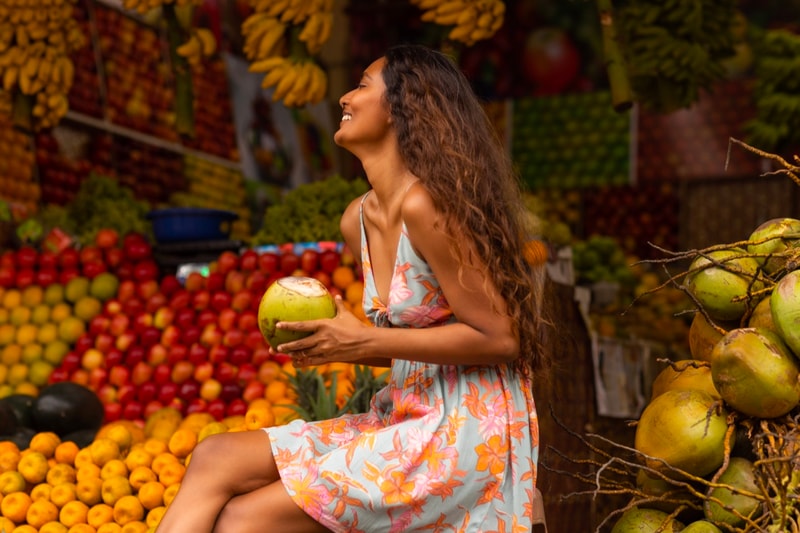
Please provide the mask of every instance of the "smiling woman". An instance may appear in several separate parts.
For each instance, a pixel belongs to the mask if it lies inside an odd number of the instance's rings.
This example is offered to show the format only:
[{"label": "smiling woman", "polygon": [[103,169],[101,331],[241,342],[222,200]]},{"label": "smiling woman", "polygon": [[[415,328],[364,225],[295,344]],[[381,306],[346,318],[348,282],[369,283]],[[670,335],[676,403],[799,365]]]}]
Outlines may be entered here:
[{"label": "smiling woman", "polygon": [[[544,265],[539,259],[526,261],[524,236],[531,234],[516,175],[491,123],[462,73],[446,55],[421,46],[395,46],[367,67],[358,86],[341,97],[342,119],[333,140],[360,159],[372,189],[350,201],[341,218],[340,229],[363,273],[362,317],[349,310],[355,302],[336,297],[335,317],[277,322],[276,330],[296,336],[276,342],[275,350],[291,357],[296,366],[347,362],[392,367],[387,385],[374,394],[367,412],[318,421],[298,420],[260,430],[212,435],[197,445],[180,489],[160,523],[157,533],[222,532],[423,531],[437,528],[458,531],[533,530],[539,442],[538,417],[533,399],[536,380],[546,380],[551,356],[544,342],[548,325],[543,300]],[[337,285],[336,268],[330,275]]]}]

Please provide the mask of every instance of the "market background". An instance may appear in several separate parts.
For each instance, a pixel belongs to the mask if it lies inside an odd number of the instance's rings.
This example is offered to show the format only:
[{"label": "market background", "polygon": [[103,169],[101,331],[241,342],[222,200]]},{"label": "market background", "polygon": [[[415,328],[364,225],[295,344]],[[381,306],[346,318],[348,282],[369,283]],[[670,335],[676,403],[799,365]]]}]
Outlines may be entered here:
[{"label": "market background", "polygon": [[[678,295],[622,313],[634,295],[657,285],[665,273],[647,265],[629,268],[636,261],[662,258],[666,251],[685,250],[745,239],[760,222],[777,217],[800,217],[798,189],[786,176],[770,175],[771,162],[730,142],[730,138],[748,140],[748,124],[757,117],[755,58],[731,65],[726,76],[681,109],[659,112],[640,105],[615,112],[603,57],[597,6],[587,1],[508,0],[503,25],[491,38],[457,48],[459,64],[475,85],[517,165],[546,244],[556,313],[563,338],[552,383],[537,393],[542,437],[540,483],[552,531],[589,531],[620,502],[567,495],[587,488],[563,472],[572,466],[560,456],[586,455],[586,445],[568,431],[597,433],[632,442],[633,431],[627,422],[640,414],[661,357],[683,357],[689,320],[676,314],[687,305]],[[81,196],[80,186],[98,175],[109,178],[152,211],[185,208],[219,209],[235,214],[223,235],[210,239],[169,240],[147,235],[158,274],[142,274],[142,280],[175,274],[184,285],[190,272],[206,274],[225,252],[249,250],[277,254],[340,250],[333,242],[270,242],[265,214],[291,190],[324,190],[324,183],[359,178],[358,162],[331,142],[340,113],[336,99],[356,83],[363,68],[394,43],[409,41],[443,47],[445,31],[420,17],[420,7],[402,0],[334,2],[332,34],[315,56],[328,78],[324,100],[297,108],[272,99],[275,88],[261,88],[262,74],[249,72],[241,26],[254,10],[248,2],[205,0],[192,13],[192,25],[212,31],[218,49],[191,70],[193,125],[190,135],[176,128],[176,89],[164,20],[151,12],[141,15],[114,2],[77,0],[72,11],[86,42],[70,54],[75,69],[66,114],[50,127],[22,126],[10,116],[0,119],[0,197],[5,207],[0,228],[0,247],[7,258],[22,248],[92,248],[85,236],[52,233],[53,206],[67,206]],[[739,8],[753,28],[798,30],[800,8],[783,1],[740,1]],[[798,147],[797,133],[768,148],[790,159]],[[788,122],[800,132],[797,99]],[[616,262],[616,270],[595,268]],[[356,190],[340,185],[346,195]],[[99,228],[88,229],[94,240]]]}]

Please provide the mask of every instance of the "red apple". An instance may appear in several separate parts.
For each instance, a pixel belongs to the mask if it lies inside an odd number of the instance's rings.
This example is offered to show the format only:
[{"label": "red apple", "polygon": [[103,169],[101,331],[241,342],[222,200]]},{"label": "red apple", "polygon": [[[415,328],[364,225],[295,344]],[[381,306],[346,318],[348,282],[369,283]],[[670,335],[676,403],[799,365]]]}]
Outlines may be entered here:
[{"label": "red apple", "polygon": [[159,344],[161,339],[162,332],[157,328],[153,326],[146,326],[139,334],[139,342],[143,347],[148,348],[155,345]]},{"label": "red apple", "polygon": [[125,365],[131,368],[135,367],[139,363],[145,361],[147,353],[146,349],[140,345],[132,345],[125,354]]},{"label": "red apple", "polygon": [[318,251],[311,248],[307,248],[300,254],[299,268],[301,269],[310,275],[318,270],[320,263],[320,255]]},{"label": "red apple", "polygon": [[202,383],[209,380],[213,378],[214,372],[214,366],[211,362],[207,361],[202,361],[194,366],[193,377],[197,382]]},{"label": "red apple", "polygon": [[74,248],[69,247],[64,249],[58,253],[58,259],[60,270],[77,269],[80,262],[80,259],[78,250]]},{"label": "red apple", "polygon": [[159,342],[166,347],[172,347],[178,344],[182,341],[182,333],[178,327],[174,325],[169,325],[162,332],[160,337]]},{"label": "red apple", "polygon": [[182,288],[179,288],[170,295],[168,303],[169,307],[177,311],[185,308],[189,308],[191,304],[192,298],[192,294],[188,291]]},{"label": "red apple", "polygon": [[210,272],[206,280],[206,289],[211,293],[218,292],[216,291],[224,290],[225,282],[225,275],[220,272]]},{"label": "red apple", "polygon": [[246,276],[245,283],[245,289],[249,291],[254,297],[260,298],[263,294],[266,288],[267,279],[267,275],[259,270],[251,272]]},{"label": "red apple", "polygon": [[242,399],[249,404],[255,400],[264,397],[266,387],[264,384],[257,381],[251,381],[245,385],[242,394]]},{"label": "red apple", "polygon": [[219,311],[217,319],[217,324],[222,331],[226,332],[236,328],[236,324],[238,320],[238,313],[234,309],[230,308],[224,308]]},{"label": "red apple", "polygon": [[108,382],[113,385],[120,387],[130,382],[131,371],[128,367],[120,365],[116,365],[109,368],[108,375]]},{"label": "red apple", "polygon": [[155,294],[159,291],[159,285],[155,278],[150,279],[145,279],[139,280],[137,287],[137,295],[142,301],[146,301]]},{"label": "red apple", "polygon": [[133,401],[123,405],[123,418],[127,420],[142,420],[143,408],[139,402]]},{"label": "red apple", "polygon": [[228,272],[239,269],[239,256],[233,251],[226,250],[220,254],[217,260],[217,271],[225,276]]},{"label": "red apple", "polygon": [[175,310],[170,307],[164,306],[156,308],[153,312],[153,325],[162,330],[173,323],[176,314]]},{"label": "red apple", "polygon": [[119,284],[117,294],[117,298],[120,302],[124,303],[129,299],[136,297],[137,293],[137,285],[133,280],[127,279],[125,280],[121,280]]},{"label": "red apple", "polygon": [[207,409],[207,402],[205,399],[198,397],[194,397],[187,403],[185,411],[187,415],[194,413],[205,413]]},{"label": "red apple", "polygon": [[171,308],[167,307],[168,303],[168,299],[166,295],[158,290],[145,300],[145,310],[151,313],[154,313],[160,309],[165,308],[171,310]]},{"label": "red apple", "polygon": [[103,313],[96,315],[89,320],[87,331],[91,334],[97,336],[103,333],[108,331],[111,321],[109,317]]},{"label": "red apple", "polygon": [[[228,361],[235,366],[241,366],[250,363],[252,356],[252,351],[243,344],[235,344],[223,343],[231,348]],[[235,331],[239,330],[232,330]]]},{"label": "red apple", "polygon": [[121,312],[111,315],[111,316],[108,328],[108,332],[112,335],[119,336],[128,331],[131,326],[130,322],[130,318],[126,313]]},{"label": "red apple", "polygon": [[105,358],[104,363],[106,368],[111,368],[118,365],[124,365],[126,358],[126,354],[118,350],[114,347],[111,347],[108,351],[104,352],[105,354]]},{"label": "red apple", "polygon": [[91,335],[87,334],[83,334],[76,340],[73,349],[76,353],[82,356],[86,351],[94,347],[94,339]]},{"label": "red apple", "polygon": [[83,263],[81,269],[81,273],[86,277],[90,279],[94,279],[98,275],[108,270],[106,264],[102,258],[98,259],[89,261]]},{"label": "red apple", "polygon": [[168,364],[174,364],[175,361],[188,360],[189,356],[189,347],[183,344],[176,344],[171,346],[170,346],[168,350],[167,361]]},{"label": "red apple", "polygon": [[186,277],[184,284],[184,288],[190,292],[196,292],[201,290],[205,288],[206,284],[206,278],[201,273],[196,271],[191,271]]},{"label": "red apple", "polygon": [[172,368],[171,379],[172,383],[182,383],[188,379],[191,378],[194,371],[194,365],[188,361],[177,361]]},{"label": "red apple", "polygon": [[142,416],[146,419],[153,415],[155,413],[164,408],[164,404],[157,400],[151,400],[144,405]]},{"label": "red apple", "polygon": [[258,261],[259,270],[267,276],[274,274],[280,269],[280,259],[278,254],[268,252],[260,253]]},{"label": "red apple", "polygon": [[79,262],[84,265],[91,262],[103,262],[103,255],[102,250],[93,245],[84,245],[79,251]]},{"label": "red apple", "polygon": [[196,325],[202,329],[203,329],[209,325],[214,325],[217,321],[217,312],[210,309],[206,309],[197,314]]},{"label": "red apple", "polygon": [[122,407],[120,403],[116,402],[109,403],[103,403],[104,415],[103,423],[106,424],[120,420],[122,417]]},{"label": "red apple", "polygon": [[201,332],[199,342],[205,346],[210,348],[221,343],[223,332],[215,322],[204,326]]},{"label": "red apple", "polygon": [[300,258],[295,254],[291,252],[286,252],[280,256],[280,266],[279,271],[284,275],[290,275],[294,272],[300,268]]},{"label": "red apple", "polygon": [[167,363],[161,363],[154,366],[153,371],[153,380],[155,384],[162,385],[171,381],[171,377],[172,369]]},{"label": "red apple", "polygon": [[[219,421],[224,419],[227,413],[227,404],[222,400],[216,397],[216,399],[209,401],[207,407],[207,411],[215,420]],[[221,385],[220,388],[221,391]]]},{"label": "red apple", "polygon": [[95,393],[100,401],[104,404],[112,403],[117,401],[118,394],[117,391],[117,387],[111,384],[107,383],[98,388]]},{"label": "red apple", "polygon": [[243,416],[246,414],[248,406],[246,402],[243,399],[236,397],[228,403],[225,413],[226,413],[226,416]]},{"label": "red apple", "polygon": [[145,359],[147,363],[153,366],[156,366],[166,362],[168,358],[168,353],[167,348],[160,344],[155,344],[150,346],[147,352],[146,359]]},{"label": "red apple", "polygon": [[236,327],[242,331],[248,333],[252,331],[259,331],[257,312],[248,309],[239,313],[239,314],[236,320]]},{"label": "red apple", "polygon": [[185,307],[175,311],[173,319],[173,323],[179,328],[184,329],[194,325],[196,317],[195,311],[191,308]]},{"label": "red apple", "polygon": [[202,330],[198,325],[192,325],[182,329],[182,344],[190,346],[195,343],[199,341]]},{"label": "red apple", "polygon": [[215,364],[226,362],[229,360],[230,356],[231,348],[223,344],[215,344],[209,348],[208,355],[208,360]]},{"label": "red apple", "polygon": [[191,297],[190,306],[196,311],[200,311],[205,310],[209,308],[211,303],[211,294],[207,289],[202,289],[190,293]]},{"label": "red apple", "polygon": [[182,289],[181,283],[178,279],[174,274],[165,274],[161,279],[159,283],[160,291],[166,295],[171,296],[175,295],[178,291]]},{"label": "red apple", "polygon": [[186,359],[193,364],[196,365],[200,364],[209,360],[209,349],[198,342],[189,345],[187,356]]},{"label": "red apple", "polygon": [[190,377],[181,383],[178,392],[178,397],[188,403],[190,402],[199,396],[200,384]]},{"label": "red apple", "polygon": [[237,367],[228,362],[220,362],[215,365],[214,378],[224,385],[224,384],[236,382],[238,371]]},{"label": "red apple", "polygon": [[139,361],[136,365],[133,366],[130,375],[130,379],[131,383],[141,388],[143,384],[150,382],[153,376],[154,368],[149,364],[143,361]]},{"label": "red apple", "polygon": [[167,382],[160,385],[158,393],[157,400],[164,405],[168,405],[176,398],[178,390],[178,384],[171,382]]},{"label": "red apple", "polygon": [[137,400],[140,404],[145,405],[152,401],[156,399],[158,395],[158,387],[153,381],[149,381],[141,384],[138,389],[137,394]]},{"label": "red apple", "polygon": [[250,308],[252,301],[254,298],[252,293],[247,289],[244,288],[233,294],[231,301],[230,307],[238,312],[242,312]]},{"label": "red apple", "polygon": [[335,269],[341,264],[341,255],[333,250],[326,250],[321,252],[319,258],[319,266],[322,271],[328,274],[332,274]]}]

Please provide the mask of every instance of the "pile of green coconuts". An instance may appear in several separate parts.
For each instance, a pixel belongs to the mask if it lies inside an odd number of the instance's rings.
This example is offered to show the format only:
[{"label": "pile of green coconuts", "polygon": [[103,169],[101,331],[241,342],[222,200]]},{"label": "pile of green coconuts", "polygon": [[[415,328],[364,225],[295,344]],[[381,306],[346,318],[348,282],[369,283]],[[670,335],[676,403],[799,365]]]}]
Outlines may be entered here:
[{"label": "pile of green coconuts", "polygon": [[800,319],[800,219],[776,218],[760,224],[745,241],[715,246],[678,256],[690,265],[673,278],[697,305],[689,333],[690,360],[670,361],[652,382],[652,395],[636,423],[634,440],[636,471],[630,503],[605,519],[613,524],[612,533],[645,533],[668,532],[701,533],[765,531],[770,532],[797,531],[800,522]]}]

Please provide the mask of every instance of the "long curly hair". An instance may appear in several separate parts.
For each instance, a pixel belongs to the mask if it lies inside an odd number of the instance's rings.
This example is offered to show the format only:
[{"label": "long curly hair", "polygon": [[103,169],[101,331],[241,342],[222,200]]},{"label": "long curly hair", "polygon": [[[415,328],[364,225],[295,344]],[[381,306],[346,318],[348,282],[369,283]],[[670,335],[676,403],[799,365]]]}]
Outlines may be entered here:
[{"label": "long curly hair", "polygon": [[528,215],[523,203],[519,179],[496,131],[467,79],[450,58],[443,53],[418,45],[403,44],[387,49],[382,74],[386,88],[385,95],[397,134],[401,155],[409,168],[427,189],[449,228],[451,253],[464,265],[470,261],[464,254],[471,253],[458,239],[469,238],[474,244],[474,249],[486,267],[487,279],[494,283],[505,300],[519,339],[521,356],[516,363],[523,370],[543,371],[551,368],[551,358],[545,342],[549,336],[545,331],[551,324],[544,301],[546,276],[543,266],[534,267],[525,260],[523,248],[529,236]]}]

